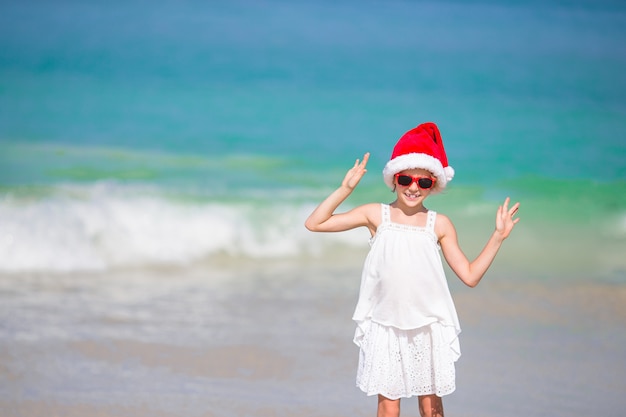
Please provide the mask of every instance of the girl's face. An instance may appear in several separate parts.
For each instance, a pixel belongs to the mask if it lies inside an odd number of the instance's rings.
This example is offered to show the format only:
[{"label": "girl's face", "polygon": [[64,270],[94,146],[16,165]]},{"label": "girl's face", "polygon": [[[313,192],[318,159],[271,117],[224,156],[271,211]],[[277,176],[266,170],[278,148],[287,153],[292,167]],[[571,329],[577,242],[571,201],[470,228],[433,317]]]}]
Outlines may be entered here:
[{"label": "girl's face", "polygon": [[[398,197],[398,201],[402,202],[408,206],[412,207],[420,205],[429,194],[434,186],[436,179],[430,171],[418,168],[401,171],[394,178],[394,183],[396,187],[396,193]],[[401,178],[404,176],[412,177],[410,184],[406,185],[408,178]],[[429,184],[428,178],[432,181],[429,188],[427,187]]]}]

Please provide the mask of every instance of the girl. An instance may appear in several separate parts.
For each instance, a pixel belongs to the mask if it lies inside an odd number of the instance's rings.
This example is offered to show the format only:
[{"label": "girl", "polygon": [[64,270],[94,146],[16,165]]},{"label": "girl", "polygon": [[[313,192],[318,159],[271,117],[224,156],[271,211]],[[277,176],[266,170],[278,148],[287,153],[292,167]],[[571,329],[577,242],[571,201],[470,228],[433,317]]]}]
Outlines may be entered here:
[{"label": "girl", "polygon": [[394,147],[391,158],[383,170],[384,181],[396,194],[396,200],[390,204],[365,204],[344,213],[334,213],[340,204],[351,194],[365,173],[369,152],[348,171],[339,188],[332,193],[314,210],[304,224],[308,230],[318,232],[338,232],[365,226],[371,232],[370,250],[364,265],[358,301],[353,318],[357,324],[354,341],[360,348],[356,385],[368,395],[378,395],[378,417],[400,416],[400,398],[417,396],[421,416],[443,416],[442,396],[455,391],[455,363],[460,355],[458,336],[460,329],[458,318],[445,276],[439,249],[453,271],[466,285],[473,287],[477,285],[494,259],[503,241],[508,237],[519,218],[514,218],[519,208],[519,202],[508,209],[509,197],[497,211],[495,230],[477,258],[470,262],[459,247],[455,228],[450,219],[427,209],[423,204],[427,197],[444,189],[454,175],[454,170],[449,166],[439,131],[435,123],[424,123],[405,133]]}]

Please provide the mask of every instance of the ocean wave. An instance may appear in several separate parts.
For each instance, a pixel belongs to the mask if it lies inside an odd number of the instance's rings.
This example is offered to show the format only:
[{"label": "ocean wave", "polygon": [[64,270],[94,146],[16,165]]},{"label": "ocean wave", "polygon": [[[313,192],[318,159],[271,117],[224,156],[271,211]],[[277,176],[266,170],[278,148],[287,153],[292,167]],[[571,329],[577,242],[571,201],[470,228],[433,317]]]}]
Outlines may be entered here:
[{"label": "ocean wave", "polygon": [[39,197],[18,197],[7,195],[0,199],[0,272],[50,271],[60,272],[106,270],[116,268],[176,265],[186,265],[201,261],[213,255],[264,259],[287,258],[318,253],[330,242],[349,247],[367,245],[367,238],[357,233],[335,234],[322,236],[308,232],[302,224],[314,206],[298,203],[222,202],[208,201],[200,202],[178,201],[163,196],[142,194],[130,195],[129,190],[122,192],[106,187],[93,187],[79,192],[59,192]]},{"label": "ocean wave", "polygon": [[[368,247],[369,234],[365,228],[334,234],[311,233],[304,228],[303,222],[327,191],[316,188],[247,191],[240,189],[228,196],[208,190],[174,190],[170,187],[112,182],[85,184],[59,184],[35,189],[5,188],[0,195],[0,273],[102,271],[117,269],[174,266],[185,267],[215,262],[219,265],[235,265],[261,260],[298,262],[311,260],[323,262],[327,259],[348,259],[356,265],[362,262]],[[497,264],[510,270],[533,271],[585,274],[601,271],[623,271],[626,267],[623,255],[626,242],[626,219],[621,201],[596,199],[595,216],[582,209],[591,206],[562,203],[547,202],[541,197],[522,196],[521,221],[513,236],[500,251]],[[446,214],[456,223],[462,248],[472,257],[480,252],[492,227],[498,202],[458,186],[456,192],[433,201],[432,209]],[[358,204],[359,197],[355,196],[347,203]],[[562,214],[562,207],[569,207],[568,213]]]}]

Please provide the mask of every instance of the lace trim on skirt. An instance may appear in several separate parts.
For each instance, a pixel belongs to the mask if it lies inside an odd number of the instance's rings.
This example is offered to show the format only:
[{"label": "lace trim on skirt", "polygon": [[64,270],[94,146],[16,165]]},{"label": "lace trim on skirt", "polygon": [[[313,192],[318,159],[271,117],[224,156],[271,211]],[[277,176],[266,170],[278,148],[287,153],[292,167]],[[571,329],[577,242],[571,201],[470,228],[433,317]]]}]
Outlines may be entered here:
[{"label": "lace trim on skirt", "polygon": [[357,386],[368,395],[380,394],[390,399],[431,394],[442,396],[452,393],[455,389],[455,362],[460,355],[456,331],[452,328],[436,323],[416,329],[402,330],[367,320],[359,323],[355,341],[360,347],[359,362],[357,374]]}]

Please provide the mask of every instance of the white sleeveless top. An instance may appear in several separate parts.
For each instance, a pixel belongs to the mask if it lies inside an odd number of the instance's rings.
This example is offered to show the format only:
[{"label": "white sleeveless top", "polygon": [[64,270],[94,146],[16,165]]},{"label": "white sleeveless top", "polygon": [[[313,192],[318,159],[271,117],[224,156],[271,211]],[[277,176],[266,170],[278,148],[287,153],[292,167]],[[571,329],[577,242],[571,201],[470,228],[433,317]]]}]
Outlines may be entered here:
[{"label": "white sleeveless top", "polygon": [[438,240],[434,230],[436,215],[434,211],[428,211],[426,227],[420,227],[390,222],[390,205],[382,204],[382,221],[370,242],[371,247],[363,268],[359,297],[353,318],[358,323],[368,320],[384,325],[403,330],[415,329],[437,323],[448,329],[448,337],[451,344],[458,343],[457,336],[461,331],[457,314],[449,289],[443,268]]}]

